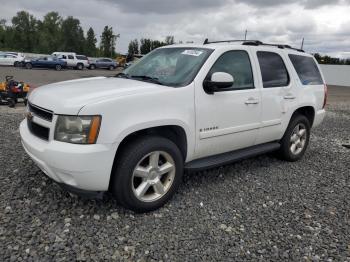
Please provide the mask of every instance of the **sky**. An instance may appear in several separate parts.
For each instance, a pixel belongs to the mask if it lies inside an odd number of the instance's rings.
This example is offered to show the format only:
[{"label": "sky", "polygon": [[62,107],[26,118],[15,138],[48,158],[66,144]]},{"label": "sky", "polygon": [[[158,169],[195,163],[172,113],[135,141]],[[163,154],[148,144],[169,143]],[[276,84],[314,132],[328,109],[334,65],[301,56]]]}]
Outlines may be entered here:
[{"label": "sky", "polygon": [[163,40],[168,35],[173,35],[176,41],[202,43],[206,37],[212,40],[242,39],[246,30],[248,31],[247,38],[267,42],[288,44],[300,48],[302,39],[305,38],[304,48],[307,52],[327,54],[343,58],[350,58],[350,0],[210,0],[73,0],[61,0],[57,1],[45,0],[0,0],[0,17],[9,21],[19,11],[24,10],[41,19],[48,11],[58,11],[62,17],[73,16],[80,20],[85,31],[91,26],[99,38],[105,25],[113,26],[114,32],[120,34],[116,47],[117,51],[125,53],[129,42],[133,39],[148,38]]}]

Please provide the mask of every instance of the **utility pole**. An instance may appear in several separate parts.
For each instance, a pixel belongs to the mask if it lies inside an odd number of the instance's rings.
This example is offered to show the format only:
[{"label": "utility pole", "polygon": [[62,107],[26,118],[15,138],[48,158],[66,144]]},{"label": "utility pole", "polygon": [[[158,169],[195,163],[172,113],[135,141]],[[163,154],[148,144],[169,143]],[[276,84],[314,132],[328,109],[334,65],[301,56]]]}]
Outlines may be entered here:
[{"label": "utility pole", "polygon": [[248,31],[246,29],[245,32],[245,36],[244,40],[247,40],[247,35]]}]

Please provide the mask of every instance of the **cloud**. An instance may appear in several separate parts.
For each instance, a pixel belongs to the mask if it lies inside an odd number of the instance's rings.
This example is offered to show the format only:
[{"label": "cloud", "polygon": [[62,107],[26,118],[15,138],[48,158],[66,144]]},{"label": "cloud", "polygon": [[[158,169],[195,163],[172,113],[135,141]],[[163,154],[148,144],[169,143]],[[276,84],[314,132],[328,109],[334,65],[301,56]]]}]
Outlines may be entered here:
[{"label": "cloud", "polygon": [[210,8],[215,9],[233,1],[227,0],[178,0],[174,1],[156,0],[130,0],[126,1],[106,0],[101,0],[117,6],[123,11],[130,13],[136,13],[143,14],[147,13],[164,14],[180,13],[195,10],[197,11]]},{"label": "cloud", "polygon": [[270,0],[176,0],[130,0],[126,1],[106,0],[63,0],[57,1],[35,0],[20,0],[14,1],[0,0],[0,17],[9,20],[18,10],[25,10],[40,18],[50,11],[57,11],[64,17],[71,15],[79,19],[86,31],[91,25],[99,38],[105,25],[112,26],[115,32],[121,35],[117,43],[117,51],[126,52],[128,44],[132,39],[146,37],[162,40],[168,35],[174,35],[177,41],[193,41],[201,44],[206,37],[213,40],[232,39],[240,39],[244,37],[244,31],[248,29],[248,38],[270,42],[290,44],[299,47],[303,36],[305,40],[305,49],[310,52],[316,52],[336,54],[347,54],[350,50],[350,16],[350,0],[282,0],[278,1]]}]

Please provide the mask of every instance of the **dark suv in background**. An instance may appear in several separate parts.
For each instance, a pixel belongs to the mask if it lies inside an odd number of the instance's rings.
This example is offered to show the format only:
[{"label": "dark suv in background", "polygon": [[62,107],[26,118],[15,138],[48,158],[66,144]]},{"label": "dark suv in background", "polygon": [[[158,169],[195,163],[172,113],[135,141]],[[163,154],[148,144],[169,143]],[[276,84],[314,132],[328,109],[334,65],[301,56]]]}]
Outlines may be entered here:
[{"label": "dark suv in background", "polygon": [[113,70],[117,68],[118,65],[117,62],[111,59],[107,58],[101,58],[91,61],[90,62],[89,69],[94,69],[98,68],[105,69]]}]

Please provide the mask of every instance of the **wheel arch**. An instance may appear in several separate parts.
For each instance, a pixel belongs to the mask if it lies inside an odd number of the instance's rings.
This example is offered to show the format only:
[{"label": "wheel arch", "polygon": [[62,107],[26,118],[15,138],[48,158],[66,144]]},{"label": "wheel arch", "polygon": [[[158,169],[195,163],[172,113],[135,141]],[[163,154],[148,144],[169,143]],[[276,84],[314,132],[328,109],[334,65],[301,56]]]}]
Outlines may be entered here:
[{"label": "wheel arch", "polygon": [[304,106],[300,107],[294,111],[291,117],[291,121],[295,115],[299,114],[303,115],[308,119],[310,123],[310,127],[312,127],[314,122],[315,116],[315,108],[312,106]]},{"label": "wheel arch", "polygon": [[[164,125],[160,126],[156,126],[142,129],[134,131],[124,136],[117,149],[115,155],[112,168],[111,177],[116,168],[118,156],[122,153],[123,149],[132,141],[138,138],[143,136],[156,135],[164,137],[172,141],[178,146],[181,153],[183,157],[184,161],[186,160],[188,147],[188,142],[185,129],[178,125]],[[109,182],[111,184],[111,178]]]},{"label": "wheel arch", "polygon": [[83,66],[81,67],[84,68],[84,64],[82,62],[78,62],[76,66],[77,67],[79,67],[79,65]]},{"label": "wheel arch", "polygon": [[156,135],[161,136],[167,138],[175,143],[179,148],[185,160],[187,156],[188,143],[185,129],[178,125],[160,125],[162,126],[157,126],[140,129],[132,132],[124,136],[119,145],[116,154],[117,155],[127,143],[136,138],[141,137],[139,136]]}]

